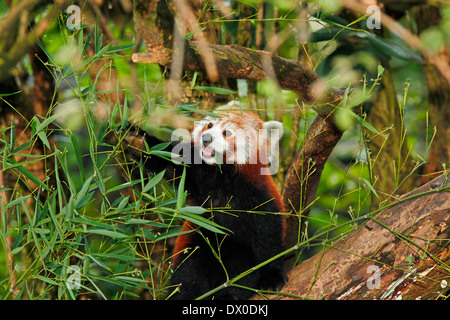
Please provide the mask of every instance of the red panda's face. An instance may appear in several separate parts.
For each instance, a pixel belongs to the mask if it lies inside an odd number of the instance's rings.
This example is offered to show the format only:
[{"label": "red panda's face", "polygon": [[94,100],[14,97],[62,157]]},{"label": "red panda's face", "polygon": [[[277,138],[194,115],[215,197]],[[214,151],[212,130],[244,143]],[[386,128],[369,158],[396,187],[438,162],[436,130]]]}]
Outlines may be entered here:
[{"label": "red panda's face", "polygon": [[[211,165],[220,164],[234,164],[239,165],[260,163],[267,165],[272,159],[271,153],[273,145],[278,142],[282,135],[282,123],[275,121],[264,122],[255,114],[247,111],[241,112],[238,106],[232,105],[228,105],[216,109],[215,111],[220,117],[216,118],[208,116],[196,124],[192,132],[192,137],[195,145],[201,152],[201,156],[204,162]],[[273,140],[273,129],[277,131],[277,137]]]},{"label": "red panda's face", "polygon": [[224,121],[226,119],[220,118],[208,117],[196,124],[192,133],[194,143],[201,151],[201,156],[204,162],[210,165],[220,163],[231,163],[234,152],[234,141],[237,133],[236,130],[236,125],[232,123]]}]

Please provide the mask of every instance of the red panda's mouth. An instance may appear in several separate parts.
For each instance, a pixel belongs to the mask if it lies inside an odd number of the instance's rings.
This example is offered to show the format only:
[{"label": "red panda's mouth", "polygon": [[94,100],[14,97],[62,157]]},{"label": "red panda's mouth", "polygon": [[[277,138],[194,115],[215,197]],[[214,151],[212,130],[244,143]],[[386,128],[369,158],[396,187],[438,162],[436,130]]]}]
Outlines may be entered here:
[{"label": "red panda's mouth", "polygon": [[212,148],[208,146],[209,147],[205,147],[202,152],[202,155],[206,157],[214,157],[215,153],[215,150]]}]

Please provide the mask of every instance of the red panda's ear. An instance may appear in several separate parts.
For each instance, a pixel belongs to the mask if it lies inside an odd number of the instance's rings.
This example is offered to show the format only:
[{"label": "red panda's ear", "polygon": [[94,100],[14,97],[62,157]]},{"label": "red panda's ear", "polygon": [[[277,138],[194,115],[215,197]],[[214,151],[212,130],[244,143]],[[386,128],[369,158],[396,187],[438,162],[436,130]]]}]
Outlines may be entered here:
[{"label": "red panda's ear", "polygon": [[268,144],[266,145],[267,150],[267,157],[269,164],[265,171],[260,173],[263,175],[271,175],[275,174],[278,170],[279,166],[279,141],[282,137],[283,133],[283,126],[281,122],[275,121],[268,121],[263,123],[263,127],[266,131],[266,135]]},{"label": "red panda's ear", "polygon": [[[281,122],[277,121],[266,121],[268,122],[264,122],[263,127],[267,131],[267,135],[268,139],[275,142],[279,140],[280,140],[283,135],[284,131],[283,130],[283,125]],[[271,131],[274,130],[276,131]]]}]

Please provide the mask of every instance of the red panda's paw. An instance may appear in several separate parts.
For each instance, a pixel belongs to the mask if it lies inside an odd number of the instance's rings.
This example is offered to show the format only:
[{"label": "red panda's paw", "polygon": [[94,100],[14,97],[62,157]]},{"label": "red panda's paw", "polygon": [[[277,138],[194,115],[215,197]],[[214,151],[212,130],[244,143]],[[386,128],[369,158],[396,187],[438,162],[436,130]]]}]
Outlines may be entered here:
[{"label": "red panda's paw", "polygon": [[267,271],[262,273],[261,276],[259,283],[259,288],[264,290],[273,291],[279,291],[284,286],[288,279],[288,278],[283,271],[275,270],[270,270],[272,271]]}]

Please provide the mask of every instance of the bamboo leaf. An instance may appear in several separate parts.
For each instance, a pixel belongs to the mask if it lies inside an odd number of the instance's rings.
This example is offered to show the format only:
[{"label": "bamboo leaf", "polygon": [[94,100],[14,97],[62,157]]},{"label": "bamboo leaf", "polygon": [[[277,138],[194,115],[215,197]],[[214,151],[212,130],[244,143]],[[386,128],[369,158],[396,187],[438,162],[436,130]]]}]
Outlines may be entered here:
[{"label": "bamboo leaf", "polygon": [[3,150],[2,165],[3,168],[1,169],[5,170],[9,168],[8,161],[7,163],[8,157],[8,152],[7,154],[8,149],[6,145]]},{"label": "bamboo leaf", "polygon": [[129,196],[125,197],[119,204],[117,209],[119,211],[117,212],[122,212],[122,211],[128,203],[129,197],[131,196]]},{"label": "bamboo leaf", "polygon": [[38,132],[42,130],[52,123],[59,115],[54,115],[47,118],[36,128],[36,132]]},{"label": "bamboo leaf", "polygon": [[32,196],[30,195],[27,196],[24,196],[16,199],[7,203],[4,208],[7,209],[11,207],[15,206],[22,203],[23,200],[24,202],[29,198]]},{"label": "bamboo leaf", "polygon": [[223,234],[227,234],[225,232],[220,229],[222,229],[226,230],[230,233],[232,233],[232,231],[225,228],[212,221],[205,218],[199,215],[183,212],[185,213],[180,213],[179,217],[188,221],[192,222],[200,227],[202,227],[215,233]]},{"label": "bamboo leaf", "polygon": [[76,159],[80,173],[82,181],[86,180],[85,179],[85,174],[84,167],[81,156],[81,153],[76,136],[75,136],[72,132],[70,137],[71,139],[72,145]]},{"label": "bamboo leaf", "polygon": [[171,144],[171,142],[165,142],[163,143],[162,143],[155,145],[148,150],[152,151],[161,151],[163,150]]},{"label": "bamboo leaf", "polygon": [[378,36],[374,34],[370,34],[368,37],[369,42],[371,46],[381,53],[388,56],[392,56],[402,60],[422,64],[423,60],[420,55],[413,51],[409,49],[403,47],[393,42]]},{"label": "bamboo leaf", "polygon": [[15,144],[15,137],[16,139],[15,130],[15,121],[14,117],[12,117],[11,124],[10,142],[9,149],[12,152],[14,150]]},{"label": "bamboo leaf", "polygon": [[21,90],[16,92],[10,93],[0,93],[0,97],[5,97],[17,94],[23,91]]},{"label": "bamboo leaf", "polygon": [[89,45],[91,40],[92,34],[93,31],[91,29],[87,37],[86,36],[86,40],[83,47],[82,54],[83,55],[85,54]]},{"label": "bamboo leaf", "polygon": [[[156,242],[157,241],[166,240],[170,238],[177,237],[184,234],[188,234],[196,231],[192,230],[191,230],[180,232],[181,228],[177,228],[174,230],[175,229],[170,230],[166,233],[160,235],[155,238],[152,233],[149,238],[151,239],[151,240]],[[145,229],[144,230],[144,234],[146,234],[146,235],[150,233],[149,230]],[[146,230],[147,232],[147,233],[145,232]],[[153,239],[151,238],[152,236],[153,238]]]},{"label": "bamboo leaf", "polygon": [[350,30],[339,27],[333,26],[326,28],[322,28],[312,33],[310,37],[310,42],[314,42],[329,41],[335,39],[340,39],[345,37],[349,35],[355,35],[356,33]]},{"label": "bamboo leaf", "polygon": [[121,128],[124,129],[127,127],[129,118],[129,109],[127,103],[127,96],[125,96],[123,108],[123,111],[121,123]]},{"label": "bamboo leaf", "polygon": [[366,128],[374,133],[379,134],[379,131],[372,125],[355,113],[351,110],[348,110],[349,114],[357,121]]},{"label": "bamboo leaf", "polygon": [[228,89],[216,87],[204,86],[196,86],[191,89],[193,89],[200,90],[206,92],[212,93],[225,95],[232,94],[236,94],[236,92]]},{"label": "bamboo leaf", "polygon": [[114,187],[107,190],[106,194],[113,192],[118,191],[125,188],[133,186],[141,182],[141,180],[133,180],[135,181],[130,181]]},{"label": "bamboo leaf", "polygon": [[207,210],[205,208],[198,206],[187,206],[189,207],[184,207],[179,210],[181,214],[182,213],[201,214],[205,213]]},{"label": "bamboo leaf", "polygon": [[92,175],[85,181],[82,187],[78,193],[75,201],[75,205],[77,208],[79,204],[88,191],[92,181],[94,177],[94,175]]},{"label": "bamboo leaf", "polygon": [[71,218],[70,221],[76,223],[90,225],[94,226],[98,228],[105,229],[115,229],[115,226],[111,225],[98,221],[82,218],[74,217],[76,218]]},{"label": "bamboo leaf", "polygon": [[151,179],[144,187],[142,191],[144,193],[146,192],[155,186],[161,181],[164,176],[165,172],[165,170],[163,170]]},{"label": "bamboo leaf", "polygon": [[42,281],[53,285],[57,286],[61,285],[59,283],[49,278],[39,275],[35,275],[34,278]]},{"label": "bamboo leaf", "polygon": [[45,132],[41,131],[37,132],[37,134],[39,138],[48,149],[50,149],[50,145],[46,135]]},{"label": "bamboo leaf", "polygon": [[377,193],[373,186],[369,181],[364,178],[360,177],[360,180],[364,182],[364,183],[375,196],[379,199],[380,199],[380,198]]},{"label": "bamboo leaf", "polygon": [[6,161],[11,163],[7,163],[7,165],[15,165],[15,169],[17,170],[34,183],[44,189],[48,191],[50,191],[46,185],[39,179],[22,165],[18,165],[20,164],[15,160],[10,158]]},{"label": "bamboo leaf", "polygon": [[110,49],[109,47],[108,53],[110,53],[125,50],[130,49],[136,46],[137,42],[132,43],[123,45],[113,46]]},{"label": "bamboo leaf", "polygon": [[59,235],[61,240],[63,240],[63,232],[61,228],[60,223],[57,218],[56,215],[56,202],[55,198],[56,194],[54,193],[53,192],[48,200],[47,200],[49,204],[48,209],[51,218],[57,231],[58,235]]},{"label": "bamboo leaf", "polygon": [[86,232],[88,233],[102,235],[110,237],[114,239],[124,239],[128,237],[127,235],[115,231],[100,229],[90,229]]},{"label": "bamboo leaf", "polygon": [[27,141],[29,142],[26,142],[20,145],[11,152],[13,153],[17,153],[25,149],[30,146],[32,142],[31,141]]},{"label": "bamboo leaf", "polygon": [[178,187],[177,198],[176,208],[177,210],[181,209],[182,205],[183,207],[187,196],[187,192],[184,191],[185,180],[186,178],[186,167],[184,167],[180,182]]},{"label": "bamboo leaf", "polygon": [[87,256],[95,263],[99,265],[101,267],[108,271],[112,272],[112,270],[104,263],[100,260],[96,258],[92,255],[88,254]]},{"label": "bamboo leaf", "polygon": [[11,255],[14,255],[20,252],[21,252],[24,247],[25,246],[22,246],[18,247],[12,250],[11,250],[10,254],[11,252]]},{"label": "bamboo leaf", "polygon": [[110,43],[108,44],[98,51],[94,57],[94,60],[98,60],[104,56],[102,55],[105,55],[108,51],[110,48],[112,44],[113,43]]},{"label": "bamboo leaf", "polygon": [[53,59],[52,55],[50,54],[45,46],[39,38],[38,38],[35,40],[38,45],[45,54],[47,56],[48,60],[52,65],[57,66],[57,65]]}]

